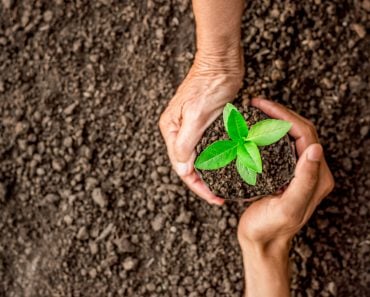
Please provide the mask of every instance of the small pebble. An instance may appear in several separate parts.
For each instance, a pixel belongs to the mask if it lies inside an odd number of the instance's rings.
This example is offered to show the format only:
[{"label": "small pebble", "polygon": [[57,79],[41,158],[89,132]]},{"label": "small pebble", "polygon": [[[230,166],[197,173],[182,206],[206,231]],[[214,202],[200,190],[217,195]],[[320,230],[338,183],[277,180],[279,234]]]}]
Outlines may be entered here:
[{"label": "small pebble", "polygon": [[77,103],[73,103],[71,104],[64,109],[64,114],[67,115],[71,115],[76,107],[77,105]]},{"label": "small pebble", "polygon": [[99,183],[97,179],[92,177],[87,177],[85,180],[85,188],[88,192],[89,191],[95,188],[98,183]]},{"label": "small pebble", "polygon": [[95,268],[91,268],[93,269],[90,269],[89,274],[89,276],[93,279],[95,279],[97,275],[97,272]]},{"label": "small pebble", "polygon": [[342,162],[343,166],[346,171],[351,171],[352,167],[352,162],[350,158],[346,157],[342,160]]},{"label": "small pebble", "polygon": [[108,203],[105,194],[103,193],[101,188],[95,188],[92,193],[92,197],[93,201],[97,204],[102,208],[106,207]]},{"label": "small pebble", "polygon": [[226,230],[227,226],[227,223],[226,218],[222,218],[218,223],[218,226],[221,231],[222,231]]},{"label": "small pebble", "polygon": [[331,296],[335,296],[337,295],[337,291],[336,284],[333,282],[329,282],[327,286],[328,291],[333,295]]},{"label": "small pebble", "polygon": [[90,253],[93,255],[96,255],[98,252],[98,246],[96,242],[91,242],[89,245],[90,249]]},{"label": "small pebble", "polygon": [[60,196],[56,194],[52,193],[50,193],[45,196],[45,200],[50,203],[55,203],[59,201],[60,200]]},{"label": "small pebble", "polygon": [[370,0],[363,0],[362,3],[362,8],[368,12],[370,12]]},{"label": "small pebble", "polygon": [[366,35],[366,30],[363,25],[359,24],[353,24],[352,23],[351,28],[361,39],[365,37]]},{"label": "small pebble", "polygon": [[10,9],[12,6],[14,2],[14,0],[2,0],[2,3],[5,9]]},{"label": "small pebble", "polygon": [[64,139],[63,142],[63,146],[68,148],[72,147],[73,141],[74,140],[70,137],[68,137]]},{"label": "small pebble", "polygon": [[45,174],[45,170],[42,168],[37,168],[36,171],[37,175],[42,176],[46,175]]},{"label": "small pebble", "polygon": [[146,289],[150,292],[154,292],[156,288],[155,284],[151,283],[150,283],[146,285]]},{"label": "small pebble", "polygon": [[323,86],[327,89],[332,89],[333,87],[334,86],[332,81],[325,77],[325,78],[322,79],[321,82]]},{"label": "small pebble", "polygon": [[196,242],[196,238],[194,234],[189,230],[184,230],[182,233],[182,237],[183,241],[189,244],[192,244]]},{"label": "small pebble", "polygon": [[282,74],[279,70],[275,69],[274,69],[271,74],[271,77],[272,81],[278,81],[282,79],[283,78]]},{"label": "small pebble", "polygon": [[133,270],[136,266],[138,263],[137,259],[135,259],[131,257],[127,257],[123,262],[122,265],[124,269],[124,270],[129,271]]},{"label": "small pebble", "polygon": [[87,230],[88,229],[84,226],[80,228],[77,234],[77,239],[82,240],[87,240],[89,237]]},{"label": "small pebble", "polygon": [[50,22],[53,18],[53,12],[49,10],[48,10],[44,12],[43,17],[44,21],[46,22]]},{"label": "small pebble", "polygon": [[63,220],[66,224],[67,225],[71,225],[73,221],[73,220],[69,215],[65,215],[67,216],[64,216]]},{"label": "small pebble", "polygon": [[61,172],[63,170],[64,166],[64,161],[60,159],[53,159],[52,162],[52,168],[57,172]]},{"label": "small pebble", "polygon": [[360,135],[363,137],[367,136],[369,132],[369,126],[364,126],[360,128]]},{"label": "small pebble", "polygon": [[153,220],[151,223],[152,227],[154,231],[158,231],[162,229],[164,225],[165,221],[165,218],[163,214],[158,214]]},{"label": "small pebble", "polygon": [[6,193],[6,189],[3,183],[0,183],[0,202],[5,202]]}]

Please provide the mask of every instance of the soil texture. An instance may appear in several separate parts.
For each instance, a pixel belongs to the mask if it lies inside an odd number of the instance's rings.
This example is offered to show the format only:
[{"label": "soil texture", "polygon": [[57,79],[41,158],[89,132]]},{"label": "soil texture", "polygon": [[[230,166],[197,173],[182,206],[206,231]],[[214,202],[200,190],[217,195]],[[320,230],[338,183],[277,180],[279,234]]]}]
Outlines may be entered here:
[{"label": "soil texture", "polygon": [[[81,296],[170,297],[174,296],[241,297],[244,285],[241,253],[236,238],[237,221],[246,204],[233,202],[221,207],[208,205],[190,192],[172,170],[158,126],[159,117],[195,58],[194,21],[190,0],[118,1],[114,0],[78,1],[54,0],[26,1],[0,0],[0,296],[8,297]],[[292,247],[292,297],[370,296],[370,180],[369,33],[370,0],[333,0],[277,1],[247,1],[243,17],[242,40],[245,51],[245,83],[241,93],[248,97],[264,96],[292,108],[315,124],[336,181],[336,190],[322,202],[309,222],[295,238]]]},{"label": "soil texture", "polygon": [[[214,193],[220,197],[227,199],[245,199],[254,198],[253,200],[264,195],[273,194],[289,183],[293,176],[296,162],[296,157],[294,143],[287,134],[277,142],[271,145],[259,148],[262,160],[263,168],[262,173],[257,175],[257,181],[255,186],[248,185],[239,175],[236,168],[235,161],[220,169],[216,170],[199,170],[199,174]],[[205,132],[202,139],[195,150],[199,154],[209,145],[218,140],[229,139],[224,126],[222,114],[214,122]],[[240,103],[235,103],[235,105],[242,114],[248,125],[250,127],[257,122],[269,118],[264,113],[253,107]]]}]

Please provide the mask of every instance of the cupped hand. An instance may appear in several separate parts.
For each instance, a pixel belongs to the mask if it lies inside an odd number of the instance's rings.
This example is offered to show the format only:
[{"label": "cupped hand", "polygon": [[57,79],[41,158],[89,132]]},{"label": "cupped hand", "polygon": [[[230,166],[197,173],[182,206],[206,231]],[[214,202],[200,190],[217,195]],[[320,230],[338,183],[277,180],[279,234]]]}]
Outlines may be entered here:
[{"label": "cupped hand", "polygon": [[214,195],[197,174],[194,168],[194,163],[196,155],[195,148],[207,127],[220,115],[225,104],[233,100],[241,86],[244,73],[243,55],[240,47],[238,50],[230,51],[227,54],[223,53],[204,53],[198,50],[193,64],[189,72],[160,118],[159,126],[167,147],[169,157],[174,169],[181,178],[190,189],[199,196],[212,204],[223,204],[224,200]]},{"label": "cupped hand", "polygon": [[334,180],[325,160],[322,149],[315,128],[311,122],[279,104],[263,99],[252,99],[252,105],[258,108],[271,117],[288,121],[293,125],[289,133],[296,141],[296,147],[299,158],[295,171],[295,175],[288,187],[284,192],[278,195],[267,196],[255,202],[249,207],[245,211],[241,217],[238,228],[238,238],[242,248],[255,247],[265,249],[273,249],[277,247],[285,248],[289,246],[291,240],[294,236],[310,218],[318,204],[331,192],[334,186]]}]

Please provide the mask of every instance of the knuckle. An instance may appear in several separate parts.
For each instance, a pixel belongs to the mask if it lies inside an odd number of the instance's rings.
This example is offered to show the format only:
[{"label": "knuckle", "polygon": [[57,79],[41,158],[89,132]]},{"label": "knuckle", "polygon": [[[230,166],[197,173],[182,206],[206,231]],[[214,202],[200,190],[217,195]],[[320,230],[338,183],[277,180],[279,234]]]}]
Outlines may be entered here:
[{"label": "knuckle", "polygon": [[316,130],[314,125],[310,122],[306,124],[305,129],[305,134],[313,136],[316,136]]},{"label": "knuckle", "polygon": [[311,128],[309,129],[316,130],[315,127],[314,123],[310,120],[307,120],[307,125]]}]

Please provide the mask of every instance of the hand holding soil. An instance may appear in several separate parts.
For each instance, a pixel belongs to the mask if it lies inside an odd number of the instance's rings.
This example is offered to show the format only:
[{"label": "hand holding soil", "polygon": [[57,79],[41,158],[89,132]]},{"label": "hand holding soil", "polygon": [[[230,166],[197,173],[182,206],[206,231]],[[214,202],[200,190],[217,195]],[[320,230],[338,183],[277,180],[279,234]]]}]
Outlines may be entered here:
[{"label": "hand holding soil", "polygon": [[220,114],[225,104],[233,100],[241,86],[244,75],[244,69],[243,52],[240,45],[241,25],[241,19],[244,3],[238,0],[230,3],[223,1],[193,1],[193,10],[196,23],[197,51],[193,65],[185,79],[178,89],[161,118],[160,125],[161,132],[165,140],[170,160],[176,172],[193,192],[212,204],[222,204],[224,200],[213,194],[195,172],[193,166],[195,158],[195,147],[206,129]]},{"label": "hand holding soil", "polygon": [[243,62],[239,51],[237,55],[233,55],[225,61],[225,57],[220,56],[220,60],[217,56],[203,56],[201,52],[197,55],[193,65],[184,81],[180,86],[161,117],[160,122],[160,128],[166,144],[170,160],[176,172],[192,191],[210,203],[217,204],[222,204],[223,200],[212,193],[200,178],[194,170],[195,148],[207,127],[220,115],[223,108],[226,103],[232,101],[240,88],[243,75]]},{"label": "hand holding soil", "polygon": [[324,158],[322,148],[318,141],[317,135],[311,123],[293,112],[276,103],[261,99],[254,99],[252,104],[271,116],[286,120],[292,123],[291,135],[296,139],[297,150],[300,157],[295,170],[295,176],[288,187],[282,194],[274,196],[267,196],[248,207],[241,217],[238,228],[238,237],[243,253],[247,296],[290,296],[290,289],[288,267],[289,250],[292,238],[306,223],[321,200],[329,194],[334,186],[334,180]]}]

